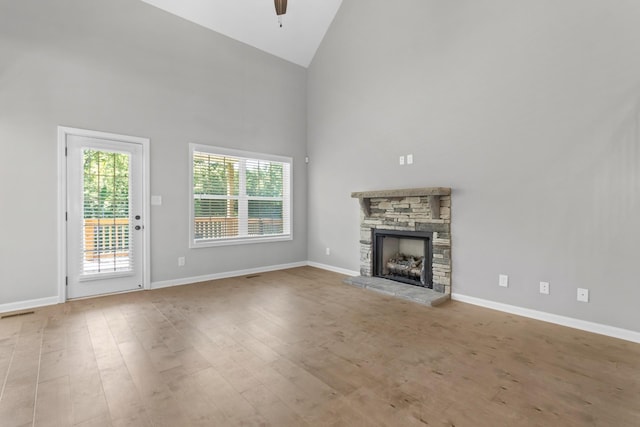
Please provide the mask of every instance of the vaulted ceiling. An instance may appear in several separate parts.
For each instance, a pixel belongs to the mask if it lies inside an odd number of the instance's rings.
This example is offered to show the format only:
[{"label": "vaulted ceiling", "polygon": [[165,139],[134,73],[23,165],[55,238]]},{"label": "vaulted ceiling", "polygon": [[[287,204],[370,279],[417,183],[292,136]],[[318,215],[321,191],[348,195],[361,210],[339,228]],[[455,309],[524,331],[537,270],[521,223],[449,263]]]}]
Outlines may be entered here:
[{"label": "vaulted ceiling", "polygon": [[316,51],[341,4],[343,0],[288,0],[287,14],[283,16],[283,27],[279,27],[273,0],[141,0],[147,3],[224,35],[304,67],[308,67],[312,60]]}]

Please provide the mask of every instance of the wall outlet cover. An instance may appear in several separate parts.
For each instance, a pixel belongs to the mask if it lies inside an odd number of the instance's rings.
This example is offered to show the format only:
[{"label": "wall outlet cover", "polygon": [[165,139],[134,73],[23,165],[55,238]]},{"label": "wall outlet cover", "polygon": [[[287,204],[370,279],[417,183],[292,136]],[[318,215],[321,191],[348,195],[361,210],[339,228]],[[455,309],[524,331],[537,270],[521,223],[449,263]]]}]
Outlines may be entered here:
[{"label": "wall outlet cover", "polygon": [[581,302],[589,302],[589,290],[584,288],[578,288],[577,291],[577,300]]},{"label": "wall outlet cover", "polygon": [[540,282],[539,292],[542,294],[544,294],[548,295],[550,292],[550,286],[549,282]]},{"label": "wall outlet cover", "polygon": [[508,275],[500,274],[499,277],[499,286],[504,287],[508,287]]}]

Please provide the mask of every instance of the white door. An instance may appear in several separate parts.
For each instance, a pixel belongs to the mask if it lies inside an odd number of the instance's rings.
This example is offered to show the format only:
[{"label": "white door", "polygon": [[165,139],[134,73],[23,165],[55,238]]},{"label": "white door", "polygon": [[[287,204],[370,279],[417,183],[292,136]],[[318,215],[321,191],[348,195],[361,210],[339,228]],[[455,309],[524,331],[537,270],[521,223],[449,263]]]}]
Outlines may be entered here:
[{"label": "white door", "polygon": [[76,135],[66,135],[67,161],[67,298],[76,298],[143,288],[144,221],[143,216],[143,180],[142,176],[143,148],[141,144]]}]

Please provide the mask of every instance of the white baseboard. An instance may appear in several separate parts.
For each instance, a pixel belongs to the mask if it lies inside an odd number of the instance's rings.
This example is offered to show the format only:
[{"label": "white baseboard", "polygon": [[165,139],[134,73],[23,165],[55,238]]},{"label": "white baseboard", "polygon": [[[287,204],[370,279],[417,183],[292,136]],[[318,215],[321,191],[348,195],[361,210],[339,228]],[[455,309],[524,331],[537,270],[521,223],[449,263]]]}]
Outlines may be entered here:
[{"label": "white baseboard", "polygon": [[21,301],[17,302],[4,304],[0,304],[0,313],[4,313],[23,310],[31,309],[39,307],[54,305],[58,304],[59,300],[58,296],[53,296],[55,297],[51,297],[29,300]]},{"label": "white baseboard", "polygon": [[350,276],[359,276],[361,272],[341,268],[324,264],[311,261],[307,261],[306,265],[333,272]]},{"label": "white baseboard", "polygon": [[482,299],[455,293],[451,294],[452,299],[458,301],[513,314],[560,325],[621,339],[637,343],[640,343],[640,332],[633,331],[568,317],[515,306]]},{"label": "white baseboard", "polygon": [[299,262],[261,267],[232,271],[211,274],[199,276],[160,281],[151,283],[151,289],[157,289],[190,284],[214,280],[235,277],[243,276],[293,268],[301,267],[309,265],[306,261]]}]

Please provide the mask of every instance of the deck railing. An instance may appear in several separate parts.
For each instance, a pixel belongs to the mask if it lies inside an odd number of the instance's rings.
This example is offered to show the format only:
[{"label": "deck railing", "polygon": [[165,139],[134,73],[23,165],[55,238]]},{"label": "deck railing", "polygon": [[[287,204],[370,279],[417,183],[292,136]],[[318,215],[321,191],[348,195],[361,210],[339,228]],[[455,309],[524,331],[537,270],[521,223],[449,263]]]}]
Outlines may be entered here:
[{"label": "deck railing", "polygon": [[[195,239],[207,239],[238,236],[238,218],[228,217],[196,217],[194,223],[194,235]],[[283,230],[283,220],[271,218],[248,218],[248,234],[254,236],[272,234],[280,234]]]},{"label": "deck railing", "polygon": [[84,249],[86,261],[92,261],[98,258],[102,259],[111,257],[123,257],[129,255],[129,222],[128,218],[84,218]]},{"label": "deck railing", "polygon": [[[84,218],[84,238],[85,260],[92,261],[97,258],[122,257],[129,255],[129,218]],[[220,217],[200,217],[195,219],[194,235],[195,239],[207,239],[238,236],[238,218]],[[280,234],[283,230],[283,220],[271,218],[248,218],[248,232],[250,236],[274,234]]]}]

